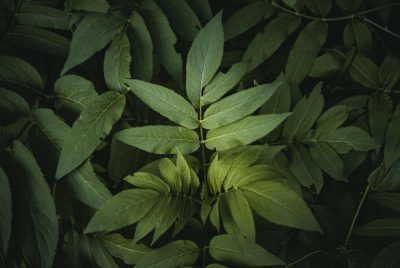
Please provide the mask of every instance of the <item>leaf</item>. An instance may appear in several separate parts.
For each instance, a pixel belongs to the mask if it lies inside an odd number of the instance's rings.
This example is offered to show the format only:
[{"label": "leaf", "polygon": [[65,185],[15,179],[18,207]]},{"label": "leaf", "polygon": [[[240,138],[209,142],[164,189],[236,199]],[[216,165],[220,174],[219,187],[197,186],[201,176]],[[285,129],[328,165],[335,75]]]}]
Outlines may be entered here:
[{"label": "leaf", "polygon": [[0,201],[2,205],[0,208],[0,216],[2,220],[0,222],[0,254],[5,257],[7,253],[8,246],[11,233],[12,211],[12,200],[9,182],[9,180],[7,176],[0,166],[0,185],[3,185],[0,189]]},{"label": "leaf", "polygon": [[397,211],[400,211],[400,193],[384,192],[380,192],[382,193],[375,193],[368,196],[370,198],[374,200],[383,205],[393,209]]},{"label": "leaf", "polygon": [[380,237],[400,237],[400,219],[394,218],[385,218],[383,219],[379,219],[368,222],[354,229],[354,234],[361,235],[359,236]]},{"label": "leaf", "polygon": [[7,34],[6,38],[7,42],[24,48],[38,51],[47,54],[56,56],[60,56],[65,57],[68,53],[68,48],[70,43],[68,39],[61,35],[53,32],[36,27],[27,25],[18,25],[14,26],[11,32]]},{"label": "leaf", "polygon": [[132,62],[132,70],[134,78],[146,81],[150,81],[152,77],[153,71],[153,42],[149,31],[143,19],[139,13],[135,11],[133,11],[129,19],[129,23],[128,38],[131,34],[130,42],[132,49],[132,56],[134,60]]},{"label": "leaf", "polygon": [[224,28],[225,40],[229,40],[247,31],[256,25],[264,20],[266,20],[274,14],[275,9],[269,4],[263,1],[256,1],[248,5],[232,14],[225,23]]},{"label": "leaf", "polygon": [[384,141],[386,131],[390,118],[392,114],[393,106],[390,96],[384,93],[381,94],[377,93],[372,95],[369,99],[368,106],[368,112],[369,124],[372,137],[375,141],[378,147],[381,147]]},{"label": "leaf", "polygon": [[215,149],[218,151],[222,151],[230,149],[240,145],[247,145],[261,138],[266,135],[285,120],[289,115],[289,113],[284,113],[282,114],[273,114],[265,115],[249,116],[237,122],[218,128],[208,131],[205,143],[207,148],[211,150]]},{"label": "leaf", "polygon": [[34,92],[37,90],[43,90],[45,86],[44,82],[41,77],[37,70],[31,65],[25,61],[16,57],[0,55],[0,82],[2,86],[6,86],[22,88],[28,91]]},{"label": "leaf", "polygon": [[124,178],[125,181],[139,188],[151,189],[156,191],[162,193],[170,192],[170,188],[168,184],[162,179],[152,174],[144,172],[135,172],[132,176],[128,176]]},{"label": "leaf", "polygon": [[2,88],[0,88],[0,122],[7,122],[9,123],[14,121],[20,117],[28,115],[30,111],[29,105],[26,100],[16,93]]},{"label": "leaf", "polygon": [[397,160],[392,166],[386,174],[386,175],[378,171],[377,176],[378,185],[374,187],[379,191],[396,191],[400,190],[400,160]]},{"label": "leaf", "polygon": [[18,13],[16,16],[16,20],[19,24],[23,24],[35,26],[39,27],[59,29],[64,30],[69,30],[69,18],[68,13],[61,10],[46,6],[37,4],[24,2],[22,3]]},{"label": "leaf", "polygon": [[331,0],[305,0],[305,3],[308,9],[313,13],[318,15],[322,15],[323,17],[329,14],[330,10],[331,10],[332,4]]},{"label": "leaf", "polygon": [[125,99],[124,95],[113,92],[107,92],[93,99],[89,104],[82,112],[78,120],[76,120],[69,135],[67,136],[62,148],[58,166],[57,167],[56,178],[61,178],[79,166],[83,161],[89,157],[100,143],[101,139],[105,137],[110,132],[113,125],[120,117],[123,111],[125,104]]},{"label": "leaf", "polygon": [[105,231],[111,231],[119,229],[137,222],[142,219],[155,204],[159,197],[159,193],[153,190],[147,189],[131,189],[129,190],[125,190],[121,192],[109,199],[107,201],[104,205],[99,208],[88,224],[85,229],[85,234],[89,233]]},{"label": "leaf", "polygon": [[192,40],[196,35],[201,27],[201,23],[192,9],[185,0],[158,0],[157,3],[166,14],[171,25],[177,33],[178,33],[184,38],[188,40]]},{"label": "leaf", "polygon": [[375,258],[369,267],[370,268],[394,267],[399,264],[400,258],[398,253],[400,250],[400,241],[398,241],[390,244],[386,246],[385,247]]},{"label": "leaf", "polygon": [[242,61],[249,61],[248,71],[254,70],[257,67],[272,56],[289,36],[295,31],[300,24],[301,20],[298,16],[294,16],[282,12],[277,14],[277,16],[265,27],[263,32],[258,33],[250,43],[247,48],[243,56]]},{"label": "leaf", "polygon": [[336,0],[336,4],[342,9],[346,11],[349,11],[357,9],[361,4],[364,1],[360,0],[350,0],[352,1],[346,0]]},{"label": "leaf", "polygon": [[96,91],[92,82],[80,76],[74,75],[66,75],[61,77],[55,82],[54,86],[55,98],[55,107],[59,110],[65,110],[74,112],[77,116],[84,109],[92,99],[98,96]]},{"label": "leaf", "polygon": [[203,18],[208,21],[212,18],[212,11],[208,0],[186,0],[187,2],[197,14]]},{"label": "leaf", "polygon": [[256,233],[255,226],[252,213],[251,208],[244,194],[241,190],[235,190],[226,192],[226,200],[229,206],[229,210],[236,225],[243,235],[248,239],[255,242]]},{"label": "leaf", "polygon": [[191,104],[178,94],[172,90],[162,86],[138,80],[131,79],[125,81],[129,86],[131,91],[140,99],[151,108],[162,115],[186,128],[193,129],[197,128],[199,125],[197,112],[194,109]]},{"label": "leaf", "polygon": [[141,149],[148,152],[159,154],[174,154],[179,151],[183,154],[188,154],[197,151],[200,146],[199,137],[195,131],[181,127],[157,125],[155,126],[150,126],[131,128],[121,131],[115,134],[114,138],[124,143]]},{"label": "leaf", "polygon": [[388,91],[391,91],[392,89],[400,79],[400,59],[397,57],[391,54],[387,54],[387,55],[384,60],[384,61],[380,67],[379,72],[379,78],[382,84],[383,88],[384,88]]},{"label": "leaf", "polygon": [[217,235],[211,240],[209,248],[211,256],[215,259],[222,262],[242,266],[259,267],[281,265],[285,264],[284,262],[267,251],[259,245],[249,240],[239,237],[234,237],[230,235]]},{"label": "leaf", "polygon": [[111,234],[99,238],[104,246],[113,256],[122,260],[127,264],[132,265],[138,262],[142,257],[148,255],[151,250],[146,246],[133,243],[133,241],[125,238],[119,234]]},{"label": "leaf", "polygon": [[[61,75],[65,74],[67,71],[89,59],[93,54],[102,49],[115,38],[115,35],[121,31],[125,22],[124,18],[108,14],[91,14],[84,17],[75,30],[71,41],[69,54],[65,64],[61,72]],[[92,42],[92,40],[96,40],[96,42]]]},{"label": "leaf", "polygon": [[199,255],[200,250],[197,245],[193,242],[188,240],[177,240],[161,247],[153,251],[142,258],[139,261],[134,268],[153,268],[158,267],[169,268],[190,266],[195,263]]},{"label": "leaf", "polygon": [[315,137],[320,137],[321,135],[325,135],[335,130],[345,122],[348,116],[346,106],[342,105],[338,105],[332,107],[324,112],[318,119],[316,123],[317,127],[315,133]]},{"label": "leaf", "polygon": [[303,135],[307,133],[313,126],[318,117],[323,109],[324,101],[321,91],[322,83],[318,83],[315,87],[309,97],[303,97],[296,105],[293,110],[293,112],[284,125],[282,135],[286,137],[290,138]]},{"label": "leaf", "polygon": [[[400,130],[399,125],[400,127],[400,114],[393,114],[387,129],[385,137],[384,154],[384,160],[385,168],[388,169],[400,158],[400,137],[398,134]],[[399,108],[396,109],[399,110]]]},{"label": "leaf", "polygon": [[79,11],[94,12],[105,13],[110,6],[107,1],[108,0],[70,0],[66,1],[66,6],[67,8]]},{"label": "leaf", "polygon": [[146,23],[152,38],[154,46],[154,52],[157,58],[166,70],[179,85],[183,88],[183,67],[182,58],[180,54],[176,51],[174,46],[177,42],[177,38],[172,30],[166,17],[160,8],[151,1],[145,3],[150,5],[139,11]]},{"label": "leaf", "polygon": [[290,52],[289,57],[286,64],[285,71],[286,77],[293,83],[297,85],[305,78],[311,69],[314,61],[326,39],[327,38],[328,26],[325,22],[313,21],[307,25],[299,35],[292,48]]},{"label": "leaf", "polygon": [[344,166],[342,161],[339,156],[327,143],[321,142],[317,142],[312,146],[310,147],[310,151],[312,156],[317,163],[321,168],[324,171],[329,175],[335,179],[341,181],[345,181]]},{"label": "leaf", "polygon": [[52,267],[58,240],[58,223],[55,206],[48,186],[33,156],[23,144],[18,141],[14,141],[11,150],[11,154],[13,162],[13,166],[16,172],[12,176],[16,182],[17,186],[20,191],[16,192],[16,200],[20,200],[14,204],[14,218],[18,219],[13,227],[15,231],[15,240],[23,255],[28,264],[32,267]]},{"label": "leaf", "polygon": [[220,127],[236,121],[254,112],[271,97],[274,93],[282,84],[281,82],[276,82],[276,83],[257,86],[250,89],[244,90],[229,96],[215,103],[208,107],[204,114],[204,117],[201,122],[202,127],[208,129],[212,129]]},{"label": "leaf", "polygon": [[299,195],[283,184],[276,181],[271,180],[267,181],[256,181],[252,183],[241,186],[240,188],[244,193],[248,200],[253,210],[262,217],[276,224],[302,229],[313,231],[321,231],[318,223],[306,204]]},{"label": "leaf", "polygon": [[219,13],[201,30],[195,38],[188,54],[186,66],[186,89],[187,95],[193,106],[198,107],[203,88],[208,85],[220,66],[222,59],[224,43],[223,30],[221,19],[223,13]]},{"label": "leaf", "polygon": [[309,76],[313,78],[327,78],[332,77],[339,73],[342,67],[342,62],[335,57],[334,55],[327,53],[316,58],[310,71],[308,75]]},{"label": "leaf", "polygon": [[124,89],[122,81],[125,79],[130,78],[130,66],[131,62],[130,47],[129,41],[127,36],[124,32],[118,36],[112,41],[110,47],[106,51],[104,61],[104,71],[105,81],[109,89],[115,90],[123,93]]},{"label": "leaf", "polygon": [[247,63],[237,63],[230,68],[227,73],[220,73],[216,74],[210,82],[205,88],[203,94],[201,97],[201,101],[202,105],[206,105],[214,102],[218,100],[236,85],[242,79],[246,72],[247,67]]},{"label": "leaf", "polygon": [[378,68],[374,62],[360,53],[355,55],[349,69],[349,73],[352,79],[356,82],[367,88],[373,88],[371,89],[379,88],[380,84],[378,73]]},{"label": "leaf", "polygon": [[372,38],[372,34],[370,30],[362,21],[358,20],[351,20],[346,26],[344,30],[343,36],[344,40],[344,44],[347,49],[351,49],[352,47],[356,47],[358,51],[359,51],[366,55],[371,55],[373,46]]}]

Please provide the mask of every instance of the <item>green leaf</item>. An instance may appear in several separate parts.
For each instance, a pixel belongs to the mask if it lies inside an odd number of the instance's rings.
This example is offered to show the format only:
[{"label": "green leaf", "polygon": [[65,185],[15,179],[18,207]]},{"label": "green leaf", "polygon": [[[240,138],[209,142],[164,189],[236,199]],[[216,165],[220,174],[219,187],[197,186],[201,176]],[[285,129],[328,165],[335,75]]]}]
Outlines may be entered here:
[{"label": "green leaf", "polygon": [[197,128],[199,125],[197,113],[190,103],[181,96],[172,90],[162,86],[138,80],[131,79],[125,81],[129,86],[132,92],[146,104],[151,108],[162,115],[186,128],[193,129]]},{"label": "green leaf", "polygon": [[179,85],[183,88],[183,67],[182,58],[180,54],[176,52],[175,46],[177,39],[169,24],[168,20],[162,11],[152,0],[145,4],[149,4],[149,7],[145,7],[144,9],[140,10],[142,16],[145,21],[151,35],[154,46],[154,52],[157,58],[166,70]]},{"label": "green leaf", "polygon": [[312,21],[307,25],[299,35],[292,48],[290,52],[289,57],[287,61],[285,69],[286,77],[292,82],[297,85],[305,78],[311,69],[314,61],[319,52],[327,37],[328,27],[327,23],[323,22],[316,21]]},{"label": "green leaf", "polygon": [[168,158],[164,158],[160,160],[158,167],[161,174],[166,183],[167,183],[173,192],[181,192],[182,188],[182,182],[180,179],[180,174],[179,174],[177,169],[173,162]]},{"label": "green leaf", "polygon": [[104,246],[113,256],[122,260],[127,264],[132,265],[138,262],[142,257],[148,255],[151,250],[146,246],[133,243],[133,241],[125,238],[119,234],[111,234],[99,238]]},{"label": "green leaf", "polygon": [[128,176],[124,178],[125,181],[139,188],[151,189],[156,191],[162,193],[170,192],[170,188],[168,184],[162,179],[152,174],[144,172],[135,172],[132,176]]},{"label": "green leaf", "polygon": [[264,32],[258,33],[248,46],[243,56],[242,61],[249,61],[248,71],[254,70],[257,67],[272,56],[289,36],[295,31],[300,24],[301,20],[298,16],[293,16],[287,13],[281,12],[264,28]]},{"label": "green leaf", "polygon": [[133,11],[130,17],[129,22],[130,27],[128,31],[128,37],[131,36],[130,41],[132,49],[132,56],[134,60],[132,62],[132,70],[134,78],[146,81],[150,81],[152,77],[153,71],[153,42],[149,31],[143,19],[139,13],[135,11]]},{"label": "green leaf", "polygon": [[66,2],[66,8],[75,10],[79,11],[94,12],[105,13],[108,9],[110,6],[107,1],[108,0],[69,0],[67,1]]},{"label": "green leaf", "polygon": [[6,39],[9,43],[28,49],[35,50],[46,54],[65,57],[68,53],[68,48],[70,44],[69,40],[63,36],[59,34],[46,30],[37,27],[26,25],[18,25],[14,26],[11,32],[7,34]]},{"label": "green leaf", "polygon": [[218,151],[223,151],[242,145],[247,145],[261,138],[266,135],[285,120],[290,114],[288,113],[281,114],[271,114],[265,115],[249,116],[237,122],[218,128],[208,131],[205,143],[207,148],[211,150],[215,149]]},{"label": "green leaf", "polygon": [[383,219],[379,219],[368,222],[354,229],[354,234],[361,235],[359,236],[380,237],[400,237],[400,219],[394,218],[385,218]]},{"label": "green leaf", "polygon": [[349,68],[349,73],[352,79],[356,82],[367,88],[373,88],[371,89],[379,88],[380,84],[378,73],[378,68],[374,62],[359,52],[354,58]]},{"label": "green leaf", "polygon": [[341,61],[334,56],[334,55],[327,53],[316,58],[310,71],[308,75],[309,76],[313,78],[327,78],[335,76],[341,70],[342,66],[342,65]]},{"label": "green leaf", "polygon": [[148,152],[159,154],[174,154],[179,151],[183,154],[188,154],[197,151],[200,145],[198,134],[194,131],[181,127],[157,125],[155,126],[150,126],[131,128],[121,131],[115,134],[114,138],[124,143],[141,149]]},{"label": "green leaf", "polygon": [[347,107],[343,105],[338,105],[332,107],[324,112],[318,119],[316,125],[317,125],[316,129],[315,134],[316,137],[320,137],[321,135],[325,135],[335,130],[345,122],[348,116],[347,111]]},{"label": "green leaf", "polygon": [[30,111],[29,105],[24,98],[23,98],[18,94],[8,90],[0,88],[0,122],[12,122],[19,118],[19,117],[28,115]]},{"label": "green leaf", "polygon": [[256,1],[248,5],[232,14],[224,24],[224,28],[225,40],[229,40],[247,31],[256,25],[264,20],[266,20],[274,14],[275,8],[271,5],[264,1]]},{"label": "green leaf", "polygon": [[201,23],[194,12],[185,0],[158,0],[157,3],[166,14],[171,25],[177,33],[178,33],[184,38],[188,40],[193,40],[196,35],[201,27]]},{"label": "green leaf", "polygon": [[330,0],[305,0],[305,3],[308,9],[313,13],[318,15],[322,15],[323,17],[329,14],[330,11],[332,6],[332,1]]},{"label": "green leaf", "polygon": [[326,143],[322,142],[317,142],[309,148],[312,156],[317,163],[321,168],[325,172],[332,177],[337,180],[342,181],[346,180],[344,172],[344,165],[341,159],[337,153]]},{"label": "green leaf", "polygon": [[89,157],[100,143],[102,138],[106,137],[111,130],[114,123],[119,120],[125,105],[125,98],[123,94],[119,94],[115,92],[107,92],[93,99],[89,104],[82,112],[78,120],[76,120],[69,135],[67,136],[63,145],[56,174],[56,178],[61,178],[79,166],[83,161]]},{"label": "green leaf", "polygon": [[112,40],[110,47],[107,50],[105,54],[104,63],[104,73],[105,81],[109,89],[115,90],[123,93],[124,89],[122,81],[125,79],[130,78],[130,67],[131,61],[130,48],[130,44],[127,35],[124,32]]},{"label": "green leaf", "polygon": [[286,137],[290,138],[303,135],[307,133],[313,126],[318,117],[323,109],[324,101],[321,91],[322,83],[318,83],[315,87],[309,97],[303,97],[296,105],[293,110],[293,113],[284,124],[282,135]]},{"label": "green leaf", "polygon": [[400,190],[400,160],[399,160],[394,163],[385,176],[384,177],[382,173],[378,173],[378,177],[379,185],[375,188],[379,191],[396,191]]},{"label": "green leaf", "polygon": [[15,231],[15,240],[25,259],[31,267],[52,267],[58,240],[58,221],[55,206],[49,188],[37,163],[33,156],[23,144],[18,141],[14,141],[11,150],[11,154],[13,161],[13,165],[15,172],[12,176],[17,185],[18,192],[15,192],[17,202],[13,204],[14,212],[14,218],[18,219],[13,227]]},{"label": "green leaf", "polygon": [[59,29],[64,30],[69,30],[69,18],[68,13],[61,10],[46,6],[27,2],[22,3],[18,13],[16,16],[16,20],[19,24],[23,24],[35,26],[39,27]]},{"label": "green leaf", "polygon": [[361,4],[364,1],[362,0],[336,0],[336,4],[342,9],[346,11],[349,11],[357,9]]},{"label": "green leaf", "polygon": [[266,84],[254,87],[250,89],[244,90],[229,96],[213,104],[205,111],[203,120],[201,122],[202,127],[208,129],[212,129],[220,127],[236,121],[254,112],[271,97],[274,93],[282,84],[280,81],[272,84]]},{"label": "green leaf", "polygon": [[[84,17],[77,27],[73,34],[70,46],[70,51],[66,62],[61,72],[62,75],[77,65],[82,63],[91,57],[95,53],[103,48],[112,41],[116,34],[122,31],[125,20],[123,17],[107,14],[91,14]],[[96,39],[96,43],[92,41]]]},{"label": "green leaf", "polygon": [[377,145],[380,148],[384,142],[386,130],[391,116],[392,116],[393,104],[390,96],[384,93],[375,93],[369,98],[368,107],[368,116],[370,129],[372,137],[375,141]]},{"label": "green leaf", "polygon": [[56,109],[63,111],[71,111],[77,115],[84,109],[92,99],[98,96],[96,91],[92,82],[80,76],[74,75],[66,75],[61,77],[56,81],[54,85],[55,99],[55,105]]},{"label": "green leaf", "polygon": [[400,241],[398,241],[390,244],[385,247],[375,258],[369,267],[370,268],[395,267],[398,263],[399,263],[400,259],[398,252],[400,251]]},{"label": "green leaf", "polygon": [[228,204],[230,212],[234,221],[238,228],[245,237],[251,241],[255,241],[256,233],[255,226],[252,213],[251,208],[248,201],[247,201],[246,197],[242,191],[238,189],[239,190],[234,190],[226,192],[226,200]]},{"label": "green leaf", "polygon": [[224,43],[223,30],[221,19],[223,13],[219,13],[198,33],[189,51],[186,66],[186,90],[188,98],[195,107],[198,107],[203,88],[208,85],[220,66],[222,59]]},{"label": "green leaf", "polygon": [[[400,137],[398,134],[400,130],[400,114],[395,113],[390,120],[390,122],[387,129],[385,137],[384,154],[384,158],[385,168],[388,169],[400,158]],[[399,110],[400,106],[397,106],[399,107],[395,110]]]},{"label": "green leaf", "polygon": [[31,65],[25,61],[16,57],[0,55],[0,85],[4,86],[22,88],[28,91],[36,92],[34,91],[39,90],[43,90],[45,86],[44,82],[41,77],[37,70]]},{"label": "green leaf", "polygon": [[10,237],[11,233],[12,211],[12,200],[9,182],[9,180],[7,176],[0,166],[0,185],[2,185],[0,189],[0,200],[1,204],[0,211],[0,216],[2,220],[0,222],[0,253],[2,256],[6,256]]},{"label": "green leaf", "polygon": [[383,205],[393,209],[397,211],[400,211],[400,193],[384,192],[380,192],[382,193],[375,193],[368,196],[370,198],[374,200]]},{"label": "green leaf", "polygon": [[249,240],[239,237],[234,237],[230,235],[217,235],[211,240],[209,248],[211,256],[215,259],[222,262],[240,266],[241,267],[247,266],[252,267],[257,267],[270,266],[281,265],[285,264],[284,262],[264,249],[264,248],[257,244]]},{"label": "green leaf", "polygon": [[391,54],[387,54],[384,61],[380,67],[379,72],[379,77],[383,87],[384,88],[389,91],[393,90],[392,89],[397,83],[400,79],[400,59],[397,57]]},{"label": "green leaf", "polygon": [[283,184],[279,182],[270,180],[271,181],[258,181],[241,186],[240,188],[246,196],[253,210],[262,217],[276,224],[302,229],[313,231],[320,231],[319,225],[308,207],[299,195]]},{"label": "green leaf", "polygon": [[371,55],[373,46],[373,41],[372,34],[369,28],[362,22],[358,20],[351,20],[346,26],[343,33],[344,43],[346,49],[351,49],[352,47],[356,47],[358,51],[359,51],[366,55]]},{"label": "green leaf", "polygon": [[195,263],[199,255],[200,250],[197,245],[193,242],[188,240],[179,240],[170,243],[159,248],[153,251],[142,258],[139,261],[134,268],[154,268],[158,267],[169,268],[190,266]]},{"label": "green leaf", "polygon": [[247,67],[247,63],[237,63],[230,68],[227,73],[217,73],[214,77],[210,82],[205,88],[203,94],[201,97],[201,101],[202,105],[206,105],[215,102],[223,96],[237,84],[242,79],[246,72]]},{"label": "green leaf", "polygon": [[104,205],[99,208],[86,227],[85,233],[89,233],[105,231],[113,231],[135,223],[142,219],[153,207],[161,195],[154,190],[146,189],[131,189],[129,190],[125,190],[121,192],[109,199],[107,201]]},{"label": "green leaf", "polygon": [[186,0],[186,1],[192,8],[197,14],[203,18],[208,21],[212,18],[212,11],[208,0]]}]

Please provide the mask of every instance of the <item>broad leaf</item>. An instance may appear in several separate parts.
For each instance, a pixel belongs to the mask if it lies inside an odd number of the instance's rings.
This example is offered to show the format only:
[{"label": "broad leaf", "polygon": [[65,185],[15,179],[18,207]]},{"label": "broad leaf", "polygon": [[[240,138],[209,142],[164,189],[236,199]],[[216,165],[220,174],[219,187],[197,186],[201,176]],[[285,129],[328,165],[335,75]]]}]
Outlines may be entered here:
[{"label": "broad leaf", "polygon": [[11,193],[10,189],[9,180],[7,176],[0,166],[0,185],[3,185],[0,189],[0,200],[1,204],[0,211],[0,216],[2,220],[0,222],[0,253],[2,256],[6,256],[8,248],[9,241],[11,233],[12,211],[12,206]]},{"label": "broad leaf", "polygon": [[354,58],[349,68],[349,73],[352,79],[365,87],[374,89],[379,87],[380,83],[378,73],[378,68],[374,62],[359,52]]},{"label": "broad leaf", "polygon": [[208,131],[205,143],[207,148],[211,150],[215,148],[218,151],[222,151],[230,149],[240,145],[247,145],[265,136],[286,119],[289,115],[289,113],[285,113],[281,114],[273,114],[253,116],[249,116],[237,122],[218,128]]},{"label": "broad leaf", "polygon": [[196,151],[200,146],[198,134],[194,131],[181,127],[157,125],[155,126],[150,126],[131,128],[121,131],[115,134],[114,138],[124,143],[141,149],[148,152],[159,154],[174,154],[179,151],[183,154],[188,154]]},{"label": "broad leaf", "polygon": [[0,88],[0,122],[3,123],[5,122],[10,123],[22,116],[25,116],[29,114],[30,110],[29,104],[26,101],[26,100],[16,93],[2,88]]},{"label": "broad leaf", "polygon": [[326,135],[330,133],[335,130],[345,122],[348,116],[346,106],[342,105],[339,105],[332,107],[324,112],[318,119],[316,123],[317,127],[316,128],[315,135],[316,137],[320,137],[322,135]]},{"label": "broad leaf", "polygon": [[113,125],[120,117],[125,105],[125,99],[124,95],[113,92],[107,92],[93,99],[83,111],[80,116],[75,122],[70,133],[63,144],[59,162],[57,169],[56,178],[61,178],[73,170],[89,157],[100,143],[102,138],[104,138],[110,132]]},{"label": "broad leaf", "polygon": [[367,196],[370,198],[374,200],[383,205],[398,211],[400,211],[400,193],[384,192],[380,192],[382,193],[375,193],[371,195]]},{"label": "broad leaf", "polygon": [[346,180],[344,172],[344,165],[341,159],[337,153],[332,149],[329,144],[322,142],[317,142],[310,147],[310,152],[316,163],[320,166],[322,170],[335,179],[341,181]]},{"label": "broad leaf", "polygon": [[105,13],[110,6],[107,1],[108,0],[69,0],[67,1],[66,2],[66,8],[73,9],[73,10],[91,12],[96,12]]},{"label": "broad leaf", "polygon": [[27,2],[22,3],[18,13],[16,17],[16,21],[20,24],[24,24],[41,27],[58,29],[67,30],[69,29],[69,18],[68,13],[61,10],[46,6]]},{"label": "broad leaf", "polygon": [[326,16],[330,12],[332,5],[332,1],[330,0],[305,0],[305,3],[308,9],[313,13],[319,15]]},{"label": "broad leaf", "polygon": [[372,95],[369,100],[368,105],[368,112],[369,124],[372,136],[376,143],[379,147],[383,144],[387,127],[392,114],[393,106],[392,101],[389,95],[385,94],[377,94]]},{"label": "broad leaf", "polygon": [[139,98],[151,108],[169,119],[187,128],[193,129],[199,127],[198,117],[197,113],[189,102],[187,101],[181,96],[172,90],[158,85],[138,80],[124,80],[129,86],[131,91]]},{"label": "broad leaf", "polygon": [[333,55],[329,53],[326,53],[316,58],[310,71],[308,75],[309,76],[315,78],[327,78],[335,76],[341,70],[342,64],[340,60],[338,59]]},{"label": "broad leaf", "polygon": [[234,191],[230,191],[226,192],[226,201],[228,204],[230,213],[234,221],[238,228],[246,238],[252,241],[255,241],[256,233],[253,217],[252,211],[250,206],[244,194],[241,190],[236,190]]},{"label": "broad leaf", "polygon": [[359,51],[366,55],[371,55],[373,38],[372,40],[372,33],[368,26],[359,20],[351,20],[346,26],[343,33],[344,44],[346,49],[350,49],[354,46]]},{"label": "broad leaf", "polygon": [[390,244],[385,247],[375,258],[369,267],[370,268],[395,267],[399,264],[400,258],[399,254],[398,253],[400,250],[400,241],[398,241]]},{"label": "broad leaf", "polygon": [[354,229],[354,233],[361,236],[380,237],[384,236],[389,237],[400,237],[400,219],[396,218],[386,218],[382,219],[379,219],[368,222]]},{"label": "broad leaf", "polygon": [[188,98],[195,107],[199,106],[203,88],[209,83],[217,71],[221,63],[224,43],[222,22],[221,21],[222,13],[219,13],[198,33],[189,51],[186,66],[186,90]]}]

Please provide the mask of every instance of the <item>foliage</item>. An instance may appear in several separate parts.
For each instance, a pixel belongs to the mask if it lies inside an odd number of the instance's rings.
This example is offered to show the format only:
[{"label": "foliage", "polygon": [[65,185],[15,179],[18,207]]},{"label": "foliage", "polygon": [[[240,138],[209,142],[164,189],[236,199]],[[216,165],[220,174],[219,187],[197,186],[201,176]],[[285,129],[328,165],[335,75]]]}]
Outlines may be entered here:
[{"label": "foliage", "polygon": [[399,265],[400,207],[400,85],[399,26],[396,22],[400,6],[396,1],[356,0],[284,0],[280,1],[260,0],[141,0],[137,1],[77,0],[57,1],[0,0],[0,59],[0,267],[266,267],[394,267]]}]

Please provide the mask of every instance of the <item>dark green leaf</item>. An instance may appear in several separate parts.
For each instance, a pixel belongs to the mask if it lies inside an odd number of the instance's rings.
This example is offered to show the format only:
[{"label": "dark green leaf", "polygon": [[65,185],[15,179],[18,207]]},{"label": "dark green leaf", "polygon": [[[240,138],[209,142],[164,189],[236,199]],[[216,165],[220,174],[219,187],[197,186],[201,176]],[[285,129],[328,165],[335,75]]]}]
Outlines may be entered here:
[{"label": "dark green leaf", "polygon": [[30,110],[29,104],[26,102],[27,101],[15,92],[0,88],[0,122],[13,122],[18,118],[29,114]]},{"label": "dark green leaf", "polygon": [[352,47],[356,47],[358,51],[359,51],[366,55],[371,55],[372,47],[372,34],[369,28],[365,24],[358,20],[351,20],[346,26],[343,34],[344,36],[344,44],[347,49],[351,49]]},{"label": "dark green leaf", "polygon": [[398,241],[392,243],[388,245],[376,256],[374,260],[369,267],[370,268],[394,267],[398,265],[400,261],[400,257],[398,253],[400,252],[400,241]]},{"label": "dark green leaf", "polygon": [[107,1],[108,0],[69,0],[67,1],[66,2],[66,6],[67,8],[79,11],[96,12],[105,13],[110,6],[109,5]]},{"label": "dark green leaf", "polygon": [[384,192],[380,192],[382,193],[375,193],[371,195],[367,196],[370,198],[385,206],[389,207],[395,210],[400,211],[400,193]]},{"label": "dark green leaf", "polygon": [[316,78],[326,78],[331,77],[337,74],[341,70],[342,66],[342,65],[341,61],[331,54],[326,53],[316,58],[310,71],[308,75],[311,77]]},{"label": "dark green leaf", "polygon": [[378,68],[374,62],[359,52],[354,58],[349,68],[349,73],[352,79],[365,87],[374,89],[375,88],[379,88],[380,83],[378,73]]},{"label": "dark green leaf", "polygon": [[322,15],[322,17],[326,16],[330,12],[332,5],[332,0],[305,0],[305,3],[308,9],[313,13],[318,15]]},{"label": "dark green leaf", "polygon": [[69,29],[69,18],[68,13],[64,12],[64,11],[46,6],[27,2],[23,2],[20,7],[19,12],[16,16],[16,21],[21,24],[25,24],[40,27],[67,30]]},{"label": "dark green leaf", "polygon": [[[394,113],[391,118],[386,132],[385,139],[384,154],[384,158],[385,168],[388,169],[400,158],[400,137],[399,133],[400,129],[400,114],[398,113]],[[400,112],[400,106],[399,106],[395,109]]]},{"label": "dark green leaf", "polygon": [[342,9],[346,11],[349,11],[357,9],[361,4],[364,1],[362,0],[336,0],[336,4]]},{"label": "dark green leaf", "polygon": [[0,186],[1,184],[0,193],[0,203],[2,204],[0,208],[0,216],[2,220],[0,222],[0,252],[2,256],[6,256],[10,237],[11,233],[12,209],[11,191],[10,190],[9,180],[7,176],[0,166]]},{"label": "dark green leaf", "polygon": [[335,179],[341,181],[345,180],[344,170],[344,166],[342,161],[339,156],[327,143],[321,142],[317,142],[312,146],[310,147],[310,151],[312,156],[321,168],[323,170],[329,175]]},{"label": "dark green leaf", "polygon": [[212,11],[208,0],[186,0],[186,1],[198,15],[207,20],[210,20],[212,17]]},{"label": "dark green leaf", "polygon": [[393,108],[393,104],[390,96],[384,93],[374,93],[370,98],[368,104],[368,112],[369,124],[372,137],[375,141],[377,146],[380,148],[384,142],[386,130],[391,116]]},{"label": "dark green leaf", "polygon": [[400,237],[400,219],[394,218],[386,218],[384,219],[379,219],[368,222],[354,229],[354,233],[358,235],[364,236],[377,237],[385,236],[390,237]]}]

